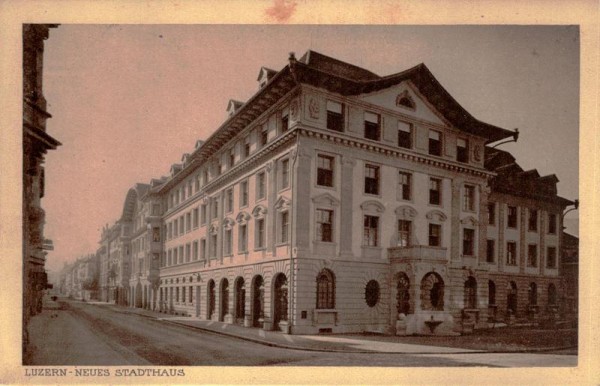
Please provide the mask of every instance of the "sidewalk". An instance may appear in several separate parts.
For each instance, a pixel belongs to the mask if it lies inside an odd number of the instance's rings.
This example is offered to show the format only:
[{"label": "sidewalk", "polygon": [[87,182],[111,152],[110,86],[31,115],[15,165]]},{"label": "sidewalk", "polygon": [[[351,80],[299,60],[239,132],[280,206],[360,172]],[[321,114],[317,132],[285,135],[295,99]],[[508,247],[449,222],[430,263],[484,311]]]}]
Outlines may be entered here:
[{"label": "sidewalk", "polygon": [[92,305],[111,307],[115,312],[131,313],[173,324],[182,325],[190,328],[233,337],[269,346],[298,350],[329,352],[360,353],[393,353],[416,354],[447,354],[470,353],[481,353],[487,351],[425,345],[421,345],[382,341],[380,336],[377,340],[364,336],[322,335],[290,335],[272,331],[266,331],[256,328],[246,328],[238,325],[212,321],[200,320],[192,317],[176,316],[143,309],[118,306],[112,304],[95,302],[93,303],[87,302]]}]

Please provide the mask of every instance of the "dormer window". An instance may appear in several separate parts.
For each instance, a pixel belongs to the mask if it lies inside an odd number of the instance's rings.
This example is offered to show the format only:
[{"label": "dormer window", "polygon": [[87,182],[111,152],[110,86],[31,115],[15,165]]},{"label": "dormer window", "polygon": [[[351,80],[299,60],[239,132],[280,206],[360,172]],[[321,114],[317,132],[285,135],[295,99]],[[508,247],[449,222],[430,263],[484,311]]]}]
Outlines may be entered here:
[{"label": "dormer window", "polygon": [[230,98],[227,108],[227,116],[229,117],[233,116],[236,112],[243,104],[244,103],[231,99]]},{"label": "dormer window", "polygon": [[269,69],[265,67],[261,67],[258,77],[259,87],[261,88],[265,86],[268,82],[276,73],[276,71]]},{"label": "dormer window", "polygon": [[457,161],[460,162],[466,163],[469,161],[469,157],[468,140],[460,138],[458,138],[457,141]]},{"label": "dormer window", "polygon": [[327,100],[327,128],[334,131],[343,132],[344,130],[343,104],[333,101]]}]

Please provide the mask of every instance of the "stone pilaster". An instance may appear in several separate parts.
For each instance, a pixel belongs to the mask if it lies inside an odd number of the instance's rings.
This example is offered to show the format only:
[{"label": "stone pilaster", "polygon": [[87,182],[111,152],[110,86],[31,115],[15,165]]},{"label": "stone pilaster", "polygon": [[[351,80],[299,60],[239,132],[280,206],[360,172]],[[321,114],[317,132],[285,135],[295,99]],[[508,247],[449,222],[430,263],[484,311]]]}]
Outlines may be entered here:
[{"label": "stone pilaster", "polygon": [[354,167],[356,163],[352,157],[343,157],[341,161],[340,192],[340,204],[339,208],[340,224],[340,235],[339,239],[340,251],[339,253],[341,257],[352,257],[353,255],[352,245],[353,231],[353,177]]},{"label": "stone pilaster", "polygon": [[460,221],[461,199],[460,193],[463,180],[456,178],[451,180],[451,213],[450,230],[451,234],[450,247],[451,260],[460,260],[460,232],[461,226]]},{"label": "stone pilaster", "polygon": [[497,261],[499,273],[504,271],[504,264],[505,258],[504,254],[505,240],[504,236],[505,230],[505,224],[506,220],[505,211],[505,204],[499,201],[498,206],[498,229],[497,252]]},{"label": "stone pilaster", "polygon": [[311,156],[305,151],[299,150],[296,162],[296,169],[294,175],[294,203],[293,207],[295,222],[295,229],[292,230],[295,234],[295,246],[299,255],[309,250],[310,244],[310,212],[311,208],[310,203],[311,181]]},{"label": "stone pilaster", "polygon": [[527,248],[526,250],[527,242],[526,234],[527,228],[527,212],[526,208],[519,207],[519,264],[519,272],[524,273],[527,262],[526,254]]},{"label": "stone pilaster", "polygon": [[490,188],[485,184],[483,185],[479,185],[479,201],[478,234],[478,242],[477,265],[481,265],[481,263],[486,261],[487,249],[487,232],[488,216],[487,212],[488,208],[488,199],[490,192]]},{"label": "stone pilaster", "polygon": [[277,162],[269,161],[266,166],[267,176],[267,211],[269,219],[267,222],[267,234],[266,241],[267,253],[271,255],[275,255],[275,249],[277,230],[277,214],[275,209],[275,205],[277,198]]}]

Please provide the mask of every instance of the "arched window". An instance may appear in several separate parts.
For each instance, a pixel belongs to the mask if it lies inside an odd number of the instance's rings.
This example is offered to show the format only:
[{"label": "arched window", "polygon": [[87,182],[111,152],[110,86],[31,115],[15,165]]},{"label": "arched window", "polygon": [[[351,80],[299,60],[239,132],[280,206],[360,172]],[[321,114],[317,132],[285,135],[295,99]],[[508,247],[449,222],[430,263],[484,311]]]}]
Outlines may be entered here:
[{"label": "arched window", "polygon": [[550,283],[548,287],[548,305],[556,305],[557,301],[557,293],[555,285],[552,283]]},{"label": "arched window", "polygon": [[316,279],[317,283],[317,300],[316,309],[331,309],[335,308],[335,280],[332,272],[327,269],[323,269],[319,274]]},{"label": "arched window", "polygon": [[494,282],[495,281],[489,280],[488,283],[488,305],[495,305],[496,303],[495,296],[496,298],[496,286]]},{"label": "arched window", "polygon": [[425,275],[421,282],[421,309],[426,310],[443,311],[444,307],[444,283],[442,278],[436,272],[430,272]]},{"label": "arched window", "polygon": [[477,308],[477,283],[474,277],[469,276],[467,280],[465,281],[464,286],[464,307],[469,309],[473,309]]},{"label": "arched window", "polygon": [[410,286],[410,282],[408,277],[405,273],[401,272],[398,276],[397,287],[397,293],[396,297],[397,303],[397,309],[398,313],[406,314],[410,313],[410,291],[409,293]]},{"label": "arched window", "polygon": [[528,292],[529,304],[530,306],[534,306],[537,305],[537,284],[533,282],[529,284]]},{"label": "arched window", "polygon": [[510,281],[507,286],[507,310],[515,314],[517,310],[518,304],[518,297],[517,299],[518,291],[517,286],[515,282],[514,281]]},{"label": "arched window", "polygon": [[367,284],[365,288],[365,298],[366,302],[369,307],[373,307],[376,306],[379,301],[380,293],[380,288],[379,283],[375,280],[370,280]]}]

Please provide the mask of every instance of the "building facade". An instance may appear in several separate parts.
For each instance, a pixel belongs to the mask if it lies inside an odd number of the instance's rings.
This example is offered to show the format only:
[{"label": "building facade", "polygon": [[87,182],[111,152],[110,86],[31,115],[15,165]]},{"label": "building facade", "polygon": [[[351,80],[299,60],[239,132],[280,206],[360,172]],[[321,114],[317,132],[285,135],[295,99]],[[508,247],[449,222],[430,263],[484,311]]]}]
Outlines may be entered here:
[{"label": "building facade", "polygon": [[41,312],[43,291],[47,288],[48,282],[45,267],[45,262],[47,251],[52,249],[52,242],[44,238],[45,212],[40,204],[44,194],[45,179],[44,172],[44,159],[48,150],[55,150],[61,143],[48,134],[46,130],[46,120],[51,117],[46,108],[46,101],[43,94],[43,65],[44,41],[49,35],[49,29],[58,26],[50,24],[23,24],[23,31],[23,198],[22,202],[23,224],[23,330],[24,348],[27,342],[27,327],[30,317]]},{"label": "building facade", "polygon": [[[226,121],[205,141],[200,141],[172,167],[168,176],[152,180],[149,185],[138,184],[128,194],[119,226],[132,229],[129,239],[133,254],[120,256],[131,264],[128,305],[294,334],[333,333],[370,331],[402,334],[429,333],[453,334],[487,326],[488,320],[540,317],[554,305],[558,291],[562,290],[558,265],[562,210],[572,202],[556,196],[556,176],[543,177],[503,163],[510,155],[486,146],[515,134],[475,119],[454,100],[423,64],[385,77],[309,50],[300,60],[291,55],[287,66],[279,72],[260,68],[257,93],[246,102],[229,101]],[[528,193],[534,187],[541,192],[535,196]]]}]

